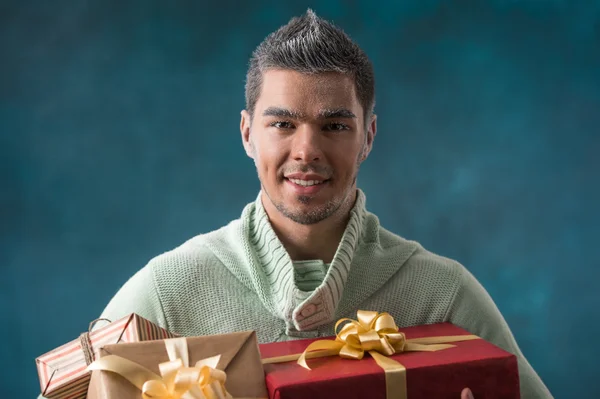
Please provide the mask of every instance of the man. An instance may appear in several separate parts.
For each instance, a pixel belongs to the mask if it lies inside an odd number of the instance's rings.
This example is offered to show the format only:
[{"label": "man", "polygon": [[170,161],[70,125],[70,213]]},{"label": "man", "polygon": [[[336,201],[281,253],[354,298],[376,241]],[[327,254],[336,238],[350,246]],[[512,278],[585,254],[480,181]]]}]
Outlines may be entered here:
[{"label": "man", "polygon": [[[268,342],[332,335],[335,321],[343,317],[354,317],[357,309],[388,311],[400,327],[449,321],[515,354],[518,358],[523,398],[545,398],[551,395],[519,349],[507,324],[486,291],[461,264],[429,252],[417,243],[403,239],[380,226],[378,218],[365,209],[365,195],[356,185],[359,166],[369,156],[377,130],[377,120],[374,114],[374,79],[372,66],[364,52],[341,31],[309,11],[267,37],[253,53],[246,82],[246,109],[241,114],[241,136],[246,153],[255,163],[261,185],[259,197],[244,208],[241,218],[216,231],[194,237],[179,247],[155,258],[128,281],[110,302],[101,317],[113,319],[135,312],[174,332],[187,336],[223,333],[239,330],[256,330],[260,342]],[[466,389],[460,397],[472,397]]]}]

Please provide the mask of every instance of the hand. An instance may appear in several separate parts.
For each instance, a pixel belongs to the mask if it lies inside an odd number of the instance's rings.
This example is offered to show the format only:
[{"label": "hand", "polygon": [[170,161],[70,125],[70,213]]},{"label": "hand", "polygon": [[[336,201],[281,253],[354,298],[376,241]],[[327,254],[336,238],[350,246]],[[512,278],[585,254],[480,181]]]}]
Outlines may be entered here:
[{"label": "hand", "polygon": [[464,388],[461,393],[461,399],[474,399],[474,397],[471,390],[468,388]]}]

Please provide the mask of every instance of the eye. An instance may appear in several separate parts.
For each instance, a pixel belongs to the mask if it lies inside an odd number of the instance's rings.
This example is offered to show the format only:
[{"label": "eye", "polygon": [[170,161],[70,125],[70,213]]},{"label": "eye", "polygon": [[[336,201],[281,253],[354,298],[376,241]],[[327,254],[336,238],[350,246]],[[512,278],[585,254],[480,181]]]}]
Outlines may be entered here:
[{"label": "eye", "polygon": [[350,128],[349,126],[342,123],[331,123],[326,126],[326,130],[333,131],[337,131],[350,130]]},{"label": "eye", "polygon": [[269,126],[274,127],[278,129],[291,129],[294,127],[293,124],[287,121],[277,121],[269,124]]}]

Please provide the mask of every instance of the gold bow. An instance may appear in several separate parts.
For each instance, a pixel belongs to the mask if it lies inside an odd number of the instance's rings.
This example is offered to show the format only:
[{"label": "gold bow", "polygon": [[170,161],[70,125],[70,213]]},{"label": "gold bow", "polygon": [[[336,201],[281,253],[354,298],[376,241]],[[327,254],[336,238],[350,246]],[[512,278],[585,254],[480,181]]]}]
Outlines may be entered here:
[{"label": "gold bow", "polygon": [[[407,391],[406,368],[398,361],[388,357],[394,354],[409,351],[437,351],[455,347],[447,343],[477,339],[481,339],[475,335],[441,336],[406,339],[405,334],[401,332],[390,314],[359,310],[357,314],[357,320],[346,318],[338,320],[335,326],[336,340],[319,340],[310,344],[302,354],[287,355],[263,359],[263,364],[278,363],[296,360],[299,365],[310,370],[305,359],[338,355],[344,358],[361,360],[367,351],[385,372],[386,392],[386,398],[408,399]],[[338,328],[343,322],[348,322],[337,332]]]},{"label": "gold bow", "polygon": [[[323,351],[323,355],[339,354],[340,357],[359,360],[363,358],[365,352],[369,352],[376,360],[382,358],[377,353],[387,356],[407,351],[436,351],[450,348],[455,346],[443,343],[479,338],[475,336],[437,337],[406,340],[406,335],[400,331],[390,313],[382,312],[358,310],[357,315],[358,320],[346,318],[338,320],[335,326],[336,340],[319,340],[309,345],[298,359],[298,364],[305,368],[310,369],[306,361],[307,357],[319,357],[318,353],[313,356],[308,356],[310,352]],[[345,322],[349,322],[343,326],[338,333],[338,327]]]},{"label": "gold bow", "polygon": [[130,360],[114,355],[110,355],[97,360],[88,367],[88,371],[99,370],[109,371],[117,373],[124,377],[141,390],[143,399],[232,399],[231,395],[225,390],[226,372],[216,369],[220,355],[198,361],[194,367],[189,367],[189,363],[187,342],[185,338],[176,338],[164,340],[170,361],[159,364],[160,376],[140,365]]}]

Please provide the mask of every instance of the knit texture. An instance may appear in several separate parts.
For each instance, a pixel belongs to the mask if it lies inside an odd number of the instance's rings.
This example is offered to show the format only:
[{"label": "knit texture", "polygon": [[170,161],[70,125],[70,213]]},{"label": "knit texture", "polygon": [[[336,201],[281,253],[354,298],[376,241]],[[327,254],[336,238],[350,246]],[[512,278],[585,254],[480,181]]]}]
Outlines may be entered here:
[{"label": "knit texture", "polygon": [[382,228],[377,217],[366,210],[364,193],[359,190],[347,227],[330,266],[318,260],[294,263],[273,230],[259,197],[245,207],[240,218],[218,230],[195,237],[173,250],[153,259],[124,285],[109,303],[102,316],[113,320],[134,312],[173,332],[186,336],[214,334],[245,330],[256,330],[260,343],[333,335],[334,322],[342,317],[355,317],[357,309],[388,311],[400,327],[445,322],[450,322],[471,332],[516,355],[518,359],[522,398],[551,398],[549,391],[521,353],[507,324],[489,295],[469,271],[455,261],[431,253],[416,242],[404,239]]}]

